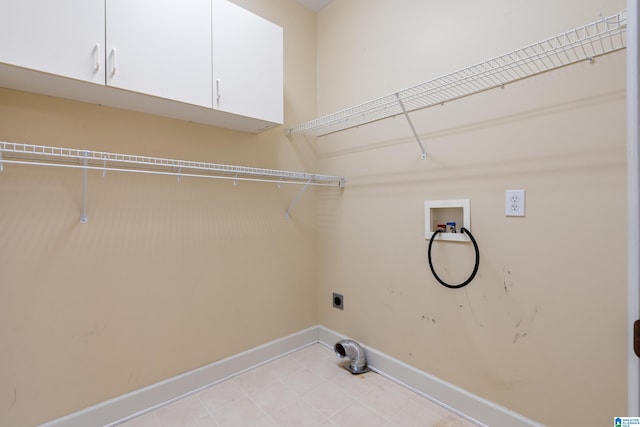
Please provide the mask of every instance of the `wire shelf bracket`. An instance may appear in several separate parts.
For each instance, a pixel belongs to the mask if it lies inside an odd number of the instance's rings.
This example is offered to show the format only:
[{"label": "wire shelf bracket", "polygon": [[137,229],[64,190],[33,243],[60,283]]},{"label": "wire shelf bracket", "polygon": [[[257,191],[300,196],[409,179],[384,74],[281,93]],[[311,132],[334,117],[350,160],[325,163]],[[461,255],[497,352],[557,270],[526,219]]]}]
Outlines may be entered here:
[{"label": "wire shelf bracket", "polygon": [[311,181],[312,180],[308,180],[305,184],[299,191],[298,193],[292,201],[290,205],[285,212],[285,218],[289,218],[291,210],[293,209],[300,199],[307,188]]},{"label": "wire shelf bracket", "polygon": [[82,199],[80,223],[88,223],[87,207],[88,170],[100,170],[104,178],[108,171],[175,176],[178,182],[185,177],[232,180],[236,185],[238,181],[247,181],[269,183],[298,185],[303,186],[285,213],[285,217],[289,217],[291,211],[300,198],[304,190],[309,186],[336,186],[342,189],[346,184],[346,178],[341,176],[325,175],[300,172],[229,165],[125,154],[17,143],[0,141],[0,172],[4,172],[4,165],[9,164],[82,169]]},{"label": "wire shelf bracket", "polygon": [[[87,204],[86,197],[87,199],[88,176],[88,160],[87,153],[83,151],[84,157],[83,155],[82,161],[83,169],[82,167],[83,174],[82,197],[82,205],[81,210],[80,223],[85,224],[88,222],[87,211]],[[106,172],[103,168],[103,177]]]},{"label": "wire shelf bracket", "polygon": [[395,93],[396,97],[404,115],[406,118],[414,136],[420,148],[421,152],[421,157],[423,160],[426,159],[427,155],[423,145],[417,132],[403,102],[399,94],[400,93]]},{"label": "wire shelf bracket", "polygon": [[465,68],[388,95],[295,126],[285,130],[286,135],[307,134],[322,136],[401,115],[406,117],[422,152],[422,159],[426,158],[425,150],[409,117],[409,113],[445,103],[497,88],[503,88],[508,84],[586,60],[592,63],[596,57],[626,49],[627,9],[616,14],[573,29],[558,35]]}]

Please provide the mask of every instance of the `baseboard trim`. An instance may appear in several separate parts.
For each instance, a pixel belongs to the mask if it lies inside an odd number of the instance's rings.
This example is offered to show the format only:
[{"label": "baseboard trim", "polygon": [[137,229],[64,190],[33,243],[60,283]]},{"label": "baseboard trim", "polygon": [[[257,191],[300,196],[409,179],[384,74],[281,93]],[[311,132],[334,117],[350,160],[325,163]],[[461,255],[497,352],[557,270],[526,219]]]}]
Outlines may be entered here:
[{"label": "baseboard trim", "polygon": [[43,424],[38,427],[71,427],[102,426],[110,427],[176,400],[199,391],[221,381],[249,370],[289,353],[318,342],[318,327],[314,326],[309,328],[191,371],[179,375],[138,390],[126,394]]},{"label": "baseboard trim", "polygon": [[[247,371],[297,350],[316,343],[332,348],[336,342],[347,337],[320,325],[309,328],[202,367],[151,385],[43,424],[38,427],[85,427],[89,425],[111,427],[186,396],[197,392],[219,382]],[[361,342],[365,350],[368,365],[374,371],[408,388],[469,420],[486,426],[541,427],[544,426],[517,413],[478,396],[400,361]]]},{"label": "baseboard trim", "polygon": [[[374,371],[410,389],[455,413],[476,423],[480,422],[487,426],[536,427],[544,426],[515,412],[473,394],[463,389],[420,370],[368,346],[364,343],[359,342],[364,348],[368,366]],[[322,326],[318,326],[318,339],[321,344],[332,347],[338,340],[349,338]]]}]

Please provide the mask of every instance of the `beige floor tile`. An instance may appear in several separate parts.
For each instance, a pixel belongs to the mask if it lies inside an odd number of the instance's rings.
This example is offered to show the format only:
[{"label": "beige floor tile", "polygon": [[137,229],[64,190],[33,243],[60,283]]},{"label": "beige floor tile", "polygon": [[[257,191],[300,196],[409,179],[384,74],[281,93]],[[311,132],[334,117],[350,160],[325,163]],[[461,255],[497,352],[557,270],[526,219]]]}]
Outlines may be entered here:
[{"label": "beige floor tile", "polygon": [[328,382],[324,382],[324,383],[315,388],[304,395],[304,400],[317,410],[326,416],[331,417],[348,406],[354,401],[353,397],[341,390],[332,383]]},{"label": "beige floor tile", "polygon": [[291,354],[291,356],[299,361],[307,367],[317,364],[321,364],[326,362],[330,360],[336,360],[336,356],[332,350],[319,344],[314,344],[316,345],[309,346]]},{"label": "beige floor tile", "polygon": [[249,394],[252,394],[265,389],[277,383],[279,379],[269,370],[268,366],[264,365],[234,378],[230,381],[235,381],[243,390]]},{"label": "beige floor tile", "polygon": [[327,420],[327,418],[305,401],[301,399],[299,399],[294,402],[276,411],[272,415],[272,417],[279,427],[317,427]]},{"label": "beige floor tile", "polygon": [[247,427],[279,427],[271,417],[266,417],[261,419],[255,423]]},{"label": "beige floor tile", "polygon": [[355,401],[330,419],[340,427],[352,427],[356,426],[377,427],[383,427],[387,420],[375,412],[374,412],[368,407],[357,401]]},{"label": "beige floor tile", "polygon": [[343,375],[346,370],[342,368],[342,362],[338,359],[333,357],[328,359],[313,363],[309,363],[306,368],[328,381],[332,380],[339,376]]},{"label": "beige floor tile", "polygon": [[300,395],[290,388],[281,382],[278,382],[270,386],[251,395],[251,398],[254,403],[264,411],[269,414],[299,399]]},{"label": "beige floor tile", "polygon": [[213,417],[220,427],[240,427],[249,426],[260,422],[269,416],[257,406],[250,398],[246,397],[227,405],[220,410],[213,413]]},{"label": "beige floor tile", "polygon": [[[178,427],[211,426],[215,426],[207,410],[196,395],[192,395],[162,407],[154,411],[157,419],[161,427]],[[206,423],[212,421],[208,424]]]},{"label": "beige floor tile", "polygon": [[291,355],[286,356],[273,361],[266,365],[267,369],[272,373],[278,378],[284,377],[300,371],[305,368],[305,364],[300,361]]},{"label": "beige floor tile", "polygon": [[217,411],[232,403],[248,396],[248,395],[240,386],[236,381],[228,380],[197,393],[197,394],[204,406],[211,412]]},{"label": "beige floor tile", "polygon": [[338,369],[340,373],[330,381],[342,390],[354,396],[363,396],[363,395],[371,392],[383,382],[388,380],[373,372],[364,373],[366,374],[354,375],[344,369]]},{"label": "beige floor tile", "polygon": [[374,372],[358,375],[353,375],[341,367],[345,362],[337,359],[332,349],[319,345],[312,345],[236,377],[215,385],[198,393],[160,408],[121,425],[119,427],[344,427],[471,427],[475,425],[412,391]]},{"label": "beige floor tile", "polygon": [[299,394],[303,395],[326,381],[326,380],[307,368],[302,370],[281,378],[281,382]]},{"label": "beige floor tile", "polygon": [[412,390],[406,387],[401,385],[394,381],[383,376],[384,380],[379,385],[386,391],[391,391],[404,397],[408,401],[415,399],[421,399],[425,397],[423,397]]},{"label": "beige floor tile", "polygon": [[390,418],[391,425],[402,427],[460,427],[475,426],[464,419],[452,414],[436,404],[426,399],[417,399],[412,401],[395,415]]},{"label": "beige floor tile", "polygon": [[363,403],[386,419],[390,418],[396,414],[413,400],[403,394],[397,393],[391,389],[385,384],[376,384],[376,386],[369,392],[362,395],[359,400]]}]

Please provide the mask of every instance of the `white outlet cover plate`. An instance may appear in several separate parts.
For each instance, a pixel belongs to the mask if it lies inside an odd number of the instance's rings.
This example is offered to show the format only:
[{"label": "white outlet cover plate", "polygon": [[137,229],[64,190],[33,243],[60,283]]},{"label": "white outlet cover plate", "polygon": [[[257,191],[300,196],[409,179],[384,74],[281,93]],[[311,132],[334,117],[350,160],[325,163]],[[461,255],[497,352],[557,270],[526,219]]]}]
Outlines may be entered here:
[{"label": "white outlet cover plate", "polygon": [[521,190],[506,190],[505,197],[505,216],[516,217],[525,217],[525,190],[523,189]]}]

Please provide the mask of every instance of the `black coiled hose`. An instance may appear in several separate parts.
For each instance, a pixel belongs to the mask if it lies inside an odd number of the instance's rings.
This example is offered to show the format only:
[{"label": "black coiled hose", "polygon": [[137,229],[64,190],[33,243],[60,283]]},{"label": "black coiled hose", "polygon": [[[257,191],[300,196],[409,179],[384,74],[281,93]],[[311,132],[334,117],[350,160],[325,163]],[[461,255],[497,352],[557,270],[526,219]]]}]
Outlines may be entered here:
[{"label": "black coiled hose", "polygon": [[470,276],[463,283],[456,285],[451,285],[443,281],[437,274],[433,266],[431,254],[431,250],[433,242],[437,234],[443,232],[442,230],[436,230],[432,235],[429,243],[428,250],[428,259],[430,268],[434,276],[439,283],[448,288],[456,289],[461,288],[469,284],[474,278],[477,272],[479,265],[479,251],[477,243],[472,234],[466,228],[462,227],[461,230],[462,233],[466,233],[469,237],[474,247],[475,253],[475,263],[474,268]]}]

